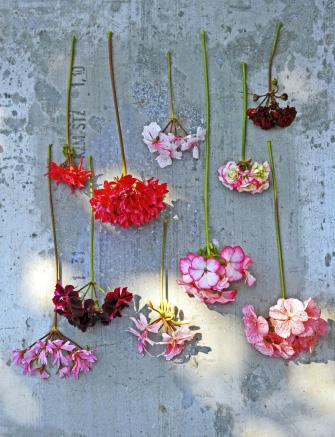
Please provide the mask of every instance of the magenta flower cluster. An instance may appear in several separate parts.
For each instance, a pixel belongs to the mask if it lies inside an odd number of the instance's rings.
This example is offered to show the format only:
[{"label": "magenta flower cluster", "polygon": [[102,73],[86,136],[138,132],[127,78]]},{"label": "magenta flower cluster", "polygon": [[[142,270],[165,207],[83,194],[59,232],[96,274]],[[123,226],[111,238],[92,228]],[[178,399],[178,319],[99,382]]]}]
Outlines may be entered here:
[{"label": "magenta flower cluster", "polygon": [[59,338],[53,339],[48,338],[44,340],[39,340],[27,349],[17,350],[12,351],[12,359],[13,363],[22,368],[24,374],[32,376],[38,374],[44,379],[48,379],[50,375],[50,368],[54,367],[60,378],[64,378],[71,375],[77,379],[81,373],[89,372],[97,360],[94,350],[87,350],[81,348],[67,340]]}]

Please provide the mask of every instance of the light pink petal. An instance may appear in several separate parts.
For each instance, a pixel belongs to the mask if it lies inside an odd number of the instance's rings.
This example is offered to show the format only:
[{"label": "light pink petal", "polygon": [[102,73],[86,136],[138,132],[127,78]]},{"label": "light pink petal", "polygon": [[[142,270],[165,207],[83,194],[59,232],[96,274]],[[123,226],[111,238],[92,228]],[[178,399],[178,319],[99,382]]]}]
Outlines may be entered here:
[{"label": "light pink petal", "polygon": [[187,258],[183,258],[179,260],[179,268],[182,274],[187,275],[189,273],[190,265],[191,267],[191,263]]},{"label": "light pink petal", "polygon": [[220,278],[216,273],[210,272],[206,272],[199,281],[198,284],[200,288],[209,289],[215,286],[218,282]]},{"label": "light pink petal", "polygon": [[241,280],[243,276],[242,273],[237,270],[236,271],[230,263],[228,263],[226,267],[226,272],[227,276],[231,282],[237,281]]},{"label": "light pink petal", "polygon": [[275,319],[272,321],[276,334],[282,337],[283,338],[287,338],[289,337],[291,333],[291,329],[289,320],[284,321],[280,321]]},{"label": "light pink petal", "polygon": [[239,246],[236,246],[232,255],[230,261],[236,263],[243,263],[245,256],[243,249]]},{"label": "light pink petal", "polygon": [[230,260],[234,253],[234,251],[233,247],[229,246],[227,246],[221,251],[220,256],[227,261],[231,261]]},{"label": "light pink petal", "polygon": [[192,269],[200,270],[204,270],[206,267],[206,261],[203,256],[198,256],[194,258],[193,257],[192,264]]},{"label": "light pink petal", "polygon": [[206,267],[208,271],[216,273],[219,269],[220,269],[221,265],[219,261],[213,258],[209,258],[206,263]]}]

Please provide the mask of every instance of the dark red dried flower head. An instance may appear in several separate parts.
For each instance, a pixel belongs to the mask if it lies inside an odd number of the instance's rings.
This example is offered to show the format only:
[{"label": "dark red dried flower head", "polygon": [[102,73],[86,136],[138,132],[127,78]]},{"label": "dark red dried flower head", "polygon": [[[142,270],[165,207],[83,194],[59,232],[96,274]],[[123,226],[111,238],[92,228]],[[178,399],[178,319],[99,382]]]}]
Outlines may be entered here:
[{"label": "dark red dried flower head", "polygon": [[247,116],[252,120],[255,125],[260,127],[265,130],[271,129],[276,126],[283,127],[287,127],[291,125],[295,118],[297,113],[295,107],[286,106],[286,108],[282,108],[277,105],[272,106],[259,106],[256,108],[248,108],[247,112]]},{"label": "dark red dried flower head", "polygon": [[49,171],[45,174],[53,180],[58,184],[63,183],[67,184],[73,193],[75,188],[83,189],[85,187],[86,183],[93,174],[92,170],[86,170],[83,166],[83,159],[81,159],[78,168],[74,163],[68,164],[65,162],[59,165],[52,161],[48,167]]},{"label": "dark red dried flower head", "polygon": [[117,288],[113,291],[106,292],[103,305],[100,307],[99,302],[90,298],[82,298],[72,285],[67,285],[63,288],[60,283],[57,283],[55,289],[53,300],[54,306],[54,310],[59,314],[67,318],[69,323],[84,332],[90,327],[94,326],[99,321],[103,324],[108,324],[116,317],[122,317],[121,311],[132,301],[133,294],[128,291],[127,287],[122,288]]},{"label": "dark red dried flower head", "polygon": [[158,215],[166,206],[163,199],[168,192],[167,184],[151,178],[147,180],[140,180],[134,177],[130,173],[110,181],[104,181],[103,188],[95,189],[92,197],[90,201],[94,211],[96,219],[113,224],[117,224],[123,228],[127,228],[131,226],[140,226],[146,224],[155,219]]}]

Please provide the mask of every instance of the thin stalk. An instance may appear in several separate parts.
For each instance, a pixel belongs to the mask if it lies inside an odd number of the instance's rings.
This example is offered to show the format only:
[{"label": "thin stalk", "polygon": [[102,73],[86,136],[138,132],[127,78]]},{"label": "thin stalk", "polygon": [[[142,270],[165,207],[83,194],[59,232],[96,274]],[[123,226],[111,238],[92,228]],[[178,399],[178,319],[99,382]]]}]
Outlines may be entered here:
[{"label": "thin stalk", "polygon": [[163,302],[168,299],[167,298],[164,287],[165,266],[165,260],[166,244],[168,227],[169,219],[168,217],[164,217],[163,222],[163,234],[162,239],[161,260],[160,276],[161,290],[161,302]]},{"label": "thin stalk", "polygon": [[66,108],[66,143],[69,148],[71,146],[70,123],[71,100],[72,75],[75,51],[75,43],[76,39],[74,35],[71,35],[70,40],[70,51],[68,71],[67,89]]},{"label": "thin stalk", "polygon": [[[94,223],[94,212],[93,207],[91,207],[90,224],[90,283],[94,283],[95,278],[94,271],[94,230],[95,232]],[[89,184],[90,192],[90,198],[94,197],[93,196],[93,174],[91,173]],[[88,167],[91,172],[92,172],[92,156],[88,156]]]},{"label": "thin stalk", "polygon": [[274,163],[272,151],[272,142],[267,140],[268,154],[269,152],[270,161],[272,172],[273,188],[274,204],[275,216],[276,236],[278,256],[280,276],[281,292],[282,298],[286,299],[285,298],[286,293],[285,284],[284,270],[283,263],[282,248],[280,230],[279,210],[278,199],[277,183]]},{"label": "thin stalk", "polygon": [[207,61],[206,40],[206,36],[205,31],[201,31],[201,38],[203,54],[204,79],[206,102],[206,139],[205,162],[205,167],[204,190],[204,199],[205,221],[205,234],[207,255],[210,255],[209,225],[209,160],[210,136],[210,101],[209,92],[208,69]]},{"label": "thin stalk", "polygon": [[273,43],[270,57],[269,61],[268,74],[268,92],[271,93],[272,91],[272,68],[273,58],[274,58],[277,47],[280,31],[283,25],[283,23],[279,21],[278,21],[276,25]]},{"label": "thin stalk", "polygon": [[[55,268],[56,284],[60,281],[59,269],[59,260],[58,249],[56,229],[55,217],[53,201],[52,190],[52,181],[50,177],[48,177],[48,189],[49,205],[51,218],[52,230],[54,248],[55,262]],[[48,167],[49,169],[51,164],[52,158],[52,146],[50,143],[48,146]],[[54,315],[53,327],[57,328],[57,324],[58,320],[57,316],[57,312],[55,310]]]},{"label": "thin stalk", "polygon": [[245,153],[246,145],[246,140],[247,118],[247,75],[246,77],[247,64],[243,62],[241,64],[242,71],[243,93],[243,105],[242,126],[242,151],[241,155],[242,157],[242,161],[245,161],[246,157]]},{"label": "thin stalk", "polygon": [[122,174],[123,176],[127,174],[127,168],[125,152],[123,138],[121,125],[119,112],[117,95],[116,90],[116,85],[114,69],[113,56],[113,48],[112,39],[113,33],[108,31],[107,36],[108,44],[109,62],[109,66],[111,82],[115,114],[119,140],[119,144],[121,153],[122,163]]},{"label": "thin stalk", "polygon": [[171,54],[170,49],[167,53],[167,57],[168,75],[168,81],[169,101],[169,119],[173,119],[177,118],[175,113],[174,106],[173,83],[172,85],[172,81],[171,64]]}]

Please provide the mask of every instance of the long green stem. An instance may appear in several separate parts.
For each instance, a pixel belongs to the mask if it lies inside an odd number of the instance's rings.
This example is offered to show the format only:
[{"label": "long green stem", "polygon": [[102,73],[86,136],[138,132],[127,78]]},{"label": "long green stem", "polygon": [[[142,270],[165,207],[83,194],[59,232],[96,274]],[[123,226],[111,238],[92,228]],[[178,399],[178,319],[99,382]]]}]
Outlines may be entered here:
[{"label": "long green stem", "polygon": [[269,61],[268,74],[268,92],[271,93],[272,91],[272,65],[275,54],[277,48],[280,31],[283,25],[283,23],[279,21],[276,25],[273,43],[270,57]]},{"label": "long green stem", "polygon": [[172,82],[171,63],[171,54],[170,49],[167,53],[167,57],[168,75],[168,81],[169,101],[169,118],[171,119],[175,119],[176,117],[175,111],[174,108],[174,103],[173,86]]},{"label": "long green stem", "polygon": [[[52,181],[50,177],[48,177],[48,189],[49,205],[51,218],[52,230],[54,248],[55,264],[55,268],[56,284],[60,281],[59,269],[59,260],[58,249],[56,229],[55,217],[53,201],[52,190]],[[52,146],[50,143],[48,146],[48,167],[49,169],[51,164],[52,158]],[[57,329],[58,319],[57,312],[54,310],[54,316],[53,327]]]},{"label": "long green stem", "polygon": [[109,66],[111,82],[115,114],[119,140],[119,144],[121,153],[122,165],[122,175],[127,175],[127,168],[125,152],[123,138],[121,125],[119,112],[117,95],[116,90],[116,85],[114,68],[113,57],[113,46],[112,41],[113,33],[108,31],[107,36],[108,44],[109,62]]},{"label": "long green stem", "polygon": [[204,79],[206,102],[206,140],[205,163],[204,193],[205,227],[205,234],[207,255],[210,255],[209,225],[209,159],[210,137],[210,101],[209,92],[208,69],[207,61],[206,40],[206,36],[205,31],[201,31],[201,39],[203,51],[203,57]]},{"label": "long green stem", "polygon": [[246,76],[247,64],[243,62],[241,64],[242,73],[243,91],[243,105],[242,126],[242,142],[241,147],[242,145],[242,161],[245,161],[246,157],[245,153],[246,145],[246,140],[247,118],[247,74]]},{"label": "long green stem", "polygon": [[[95,232],[94,223],[94,212],[93,207],[91,207],[90,226],[90,279],[91,283],[94,283],[95,279],[94,270],[94,230]],[[93,173],[91,173],[89,184],[90,190],[90,198],[94,197],[93,196]],[[88,156],[88,167],[91,172],[92,172],[92,156]]]},{"label": "long green stem", "polygon": [[163,222],[163,234],[162,239],[161,260],[160,276],[161,290],[161,303],[165,300],[167,300],[167,296],[165,292],[166,291],[164,286],[165,284],[164,278],[165,276],[165,260],[166,244],[168,227],[169,219],[168,217],[164,217]]},{"label": "long green stem", "polygon": [[70,123],[71,101],[71,97],[72,77],[72,73],[74,60],[75,50],[75,43],[76,39],[74,35],[71,35],[70,40],[70,53],[68,71],[67,91],[66,106],[66,143],[69,148],[71,146]]},{"label": "long green stem", "polygon": [[278,199],[278,195],[276,175],[273,157],[272,150],[272,141],[267,141],[268,152],[269,154],[271,167],[272,171],[273,189],[274,202],[275,216],[276,236],[278,256],[279,265],[280,277],[281,290],[282,298],[285,298],[286,293],[285,286],[285,282],[283,262],[282,249],[280,230],[279,210]]}]

